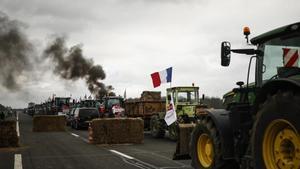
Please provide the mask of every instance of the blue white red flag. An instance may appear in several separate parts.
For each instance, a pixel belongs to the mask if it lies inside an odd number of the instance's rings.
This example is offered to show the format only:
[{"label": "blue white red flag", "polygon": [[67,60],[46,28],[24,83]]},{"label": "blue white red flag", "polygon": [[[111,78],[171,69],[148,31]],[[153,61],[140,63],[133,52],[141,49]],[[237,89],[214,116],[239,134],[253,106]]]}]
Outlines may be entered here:
[{"label": "blue white red flag", "polygon": [[165,70],[159,72],[155,72],[151,74],[151,76],[154,88],[159,86],[163,83],[166,83],[171,82],[172,78],[172,67],[170,67]]}]

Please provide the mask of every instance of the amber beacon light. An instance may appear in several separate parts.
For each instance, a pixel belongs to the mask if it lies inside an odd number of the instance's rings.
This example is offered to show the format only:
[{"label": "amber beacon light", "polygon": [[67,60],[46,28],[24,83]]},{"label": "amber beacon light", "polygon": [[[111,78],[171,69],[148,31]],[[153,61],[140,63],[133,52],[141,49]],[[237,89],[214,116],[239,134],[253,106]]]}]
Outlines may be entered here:
[{"label": "amber beacon light", "polygon": [[247,41],[247,43],[249,43],[248,36],[249,34],[250,36],[250,28],[248,27],[244,27],[243,30],[243,32]]}]

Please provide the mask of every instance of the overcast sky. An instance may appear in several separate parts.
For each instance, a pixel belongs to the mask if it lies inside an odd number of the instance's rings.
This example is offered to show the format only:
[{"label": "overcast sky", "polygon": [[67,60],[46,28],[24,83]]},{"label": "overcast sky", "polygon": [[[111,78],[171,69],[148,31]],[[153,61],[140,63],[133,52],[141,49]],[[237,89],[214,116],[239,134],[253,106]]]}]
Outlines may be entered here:
[{"label": "overcast sky", "polygon": [[[226,92],[232,89],[237,81],[246,81],[247,69],[249,57],[241,55],[232,55],[232,61],[230,67],[220,67],[220,43],[225,40],[230,41],[232,46],[237,48],[247,46],[241,30],[245,26],[249,26],[251,30],[251,37],[280,26],[300,21],[300,0],[228,0],[224,1],[216,0],[84,0],[53,0],[49,1],[35,0],[0,0],[0,10],[14,20],[18,20],[24,23],[26,36],[33,42],[38,56],[44,48],[53,34],[66,35],[68,46],[83,44],[83,52],[85,56],[94,60],[95,64],[102,65],[106,74],[106,78],[103,82],[107,85],[112,85],[118,95],[123,95],[125,88],[129,97],[139,97],[142,91],[147,90],[161,91],[165,96],[165,90],[170,84],[166,84],[154,89],[151,81],[150,74],[173,66],[173,78],[172,86],[189,85],[193,83],[200,87],[200,94],[211,96],[221,97]],[[0,86],[0,103],[16,107],[25,107],[29,101],[42,102],[54,93],[58,96],[72,96],[77,98],[90,94],[83,80],[67,81],[61,79],[53,74],[49,65],[49,71],[36,72],[37,77],[23,85],[22,89],[14,92],[8,90]]]}]

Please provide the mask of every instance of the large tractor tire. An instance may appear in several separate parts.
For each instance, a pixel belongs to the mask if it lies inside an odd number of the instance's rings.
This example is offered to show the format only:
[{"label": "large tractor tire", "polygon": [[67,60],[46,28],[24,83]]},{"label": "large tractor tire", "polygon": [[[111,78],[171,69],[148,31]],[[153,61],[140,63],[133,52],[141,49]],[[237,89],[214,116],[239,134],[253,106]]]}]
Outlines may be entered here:
[{"label": "large tractor tire", "polygon": [[192,133],[192,137],[190,141],[190,155],[192,159],[192,166],[196,169],[237,169],[240,167],[239,166],[236,161],[232,160],[224,160],[222,157],[222,148],[218,131],[217,130],[213,121],[209,117],[205,117],[207,118],[202,119],[198,125],[197,125]]},{"label": "large tractor tire", "polygon": [[164,126],[160,119],[159,120],[159,116],[158,115],[154,115],[151,117],[150,124],[150,128],[152,136],[156,138],[163,138],[165,134],[165,131]]},{"label": "large tractor tire", "polygon": [[251,144],[254,161],[254,169],[300,169],[300,94],[289,91],[287,92],[278,92],[274,95],[268,98],[262,106],[260,111],[257,113],[252,134]]}]

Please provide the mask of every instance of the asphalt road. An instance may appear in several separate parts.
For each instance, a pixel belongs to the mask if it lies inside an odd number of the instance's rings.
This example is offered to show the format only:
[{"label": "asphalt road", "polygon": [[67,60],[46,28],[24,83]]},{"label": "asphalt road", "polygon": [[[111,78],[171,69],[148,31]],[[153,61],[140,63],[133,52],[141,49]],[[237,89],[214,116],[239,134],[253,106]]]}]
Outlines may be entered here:
[{"label": "asphalt road", "polygon": [[175,149],[176,143],[166,139],[155,139],[145,132],[144,144],[101,145],[93,145],[88,143],[88,132],[85,130],[76,130],[69,128],[67,132],[32,132],[32,117],[25,114],[19,113],[20,139],[21,146],[18,148],[4,148],[0,149],[0,169],[12,169],[20,166],[24,169],[138,169],[175,169],[179,168],[190,169],[190,160],[173,161],[171,158]]}]

